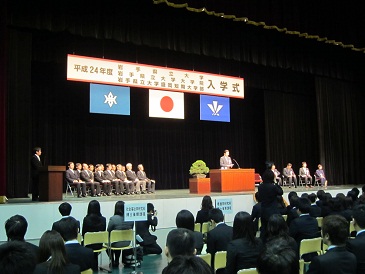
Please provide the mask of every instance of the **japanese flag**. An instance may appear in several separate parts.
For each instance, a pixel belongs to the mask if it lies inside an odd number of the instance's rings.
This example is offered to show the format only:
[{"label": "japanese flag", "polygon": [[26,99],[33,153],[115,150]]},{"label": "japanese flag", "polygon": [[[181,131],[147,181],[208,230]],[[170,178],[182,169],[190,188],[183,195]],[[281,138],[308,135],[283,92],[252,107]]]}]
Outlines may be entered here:
[{"label": "japanese flag", "polygon": [[171,92],[167,91],[155,90],[149,89],[149,117],[173,118],[174,119],[184,119],[184,93],[178,92]]}]

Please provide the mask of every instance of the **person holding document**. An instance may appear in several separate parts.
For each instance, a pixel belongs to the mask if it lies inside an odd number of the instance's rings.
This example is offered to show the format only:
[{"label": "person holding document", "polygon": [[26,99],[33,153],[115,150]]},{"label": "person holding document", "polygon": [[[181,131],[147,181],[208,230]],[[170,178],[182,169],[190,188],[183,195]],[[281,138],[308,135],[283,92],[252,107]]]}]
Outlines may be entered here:
[{"label": "person holding document", "polygon": [[232,161],[230,156],[229,158],[229,150],[224,150],[224,154],[220,159],[220,165],[221,169],[228,169],[233,167]]}]

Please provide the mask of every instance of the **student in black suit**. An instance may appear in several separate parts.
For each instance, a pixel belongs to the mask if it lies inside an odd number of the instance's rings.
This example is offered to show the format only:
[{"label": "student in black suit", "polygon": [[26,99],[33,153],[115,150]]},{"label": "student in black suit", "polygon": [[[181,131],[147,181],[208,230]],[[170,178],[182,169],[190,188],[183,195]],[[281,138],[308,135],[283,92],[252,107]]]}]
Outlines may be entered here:
[{"label": "student in black suit", "polygon": [[207,195],[205,195],[202,200],[201,207],[201,208],[197,213],[195,223],[201,223],[208,222],[210,221],[210,217],[209,215],[210,211],[213,207],[213,205],[211,197]]},{"label": "student in black suit", "polygon": [[267,168],[262,176],[263,180],[263,183],[259,185],[258,190],[260,196],[261,204],[261,221],[262,229],[260,235],[261,239],[265,242],[265,236],[267,224],[269,217],[274,214],[280,214],[278,206],[278,200],[277,196],[282,196],[283,192],[282,188],[275,182],[275,176],[270,167],[275,164],[271,162],[266,163]]},{"label": "student in black suit", "polygon": [[357,272],[358,274],[363,273],[365,273],[365,205],[363,204],[356,206],[353,210],[352,215],[353,213],[353,224],[357,233],[355,239],[349,239],[347,242],[347,250],[355,254],[357,261]]},{"label": "student in black suit", "polygon": [[194,217],[192,213],[190,211],[186,210],[181,210],[177,215],[175,220],[177,228],[184,228],[188,229],[192,231],[194,236],[196,253],[198,255],[200,255],[203,248],[204,243],[203,239],[203,235],[202,233],[198,231],[194,231]]},{"label": "student in black suit", "polygon": [[255,237],[254,229],[251,215],[249,213],[241,211],[236,214],[234,219],[233,228],[233,236],[227,247],[227,251],[226,274],[237,273],[240,269],[255,268],[257,265],[257,259],[259,255],[263,248],[263,245],[261,239]]},{"label": "student in black suit", "polygon": [[224,217],[222,212],[219,208],[215,208],[210,211],[210,217],[212,224],[214,228],[207,233],[207,247],[206,252],[212,254],[211,265],[214,269],[214,256],[217,251],[226,251],[228,243],[232,240],[233,228],[229,226],[224,223]]},{"label": "student in black suit", "polygon": [[[60,204],[59,208],[58,208],[60,213],[62,217],[62,219],[53,223],[52,228],[52,230],[54,230],[58,231],[58,227],[61,220],[65,218],[71,217],[70,214],[71,214],[72,206],[68,202],[64,202]],[[80,232],[80,223],[77,219],[78,229]]]},{"label": "student in black suit", "polygon": [[255,234],[258,230],[258,223],[259,219],[261,216],[261,203],[260,199],[259,194],[258,192],[255,192],[255,198],[257,203],[252,207],[252,211],[251,216],[254,223],[254,228]]},{"label": "student in black suit", "polygon": [[32,150],[34,151],[34,155],[32,157],[30,162],[31,166],[32,189],[32,201],[38,201],[39,199],[39,170],[42,166],[41,159],[40,161],[40,156],[42,152],[40,147],[36,147]]},{"label": "student in black suit", "polygon": [[349,226],[348,223],[344,217],[337,215],[332,215],[325,218],[324,217],[322,229],[323,241],[329,247],[324,255],[314,257],[311,262],[307,274],[330,274],[334,273],[339,274],[356,274],[356,264],[357,266],[356,258],[354,254],[346,250],[345,246],[348,235]]},{"label": "student in black suit", "polygon": [[289,229],[289,235],[295,239],[299,249],[301,240],[305,239],[309,239],[319,237],[318,224],[317,220],[309,215],[310,209],[310,201],[306,198],[299,198],[297,211],[300,217],[294,219],[291,223]]},{"label": "student in black suit", "polygon": [[38,257],[39,253],[39,247],[35,245],[25,241],[25,235],[27,231],[28,224],[26,218],[20,215],[15,215],[11,217],[5,222],[5,229],[7,237],[9,242],[11,241],[15,241],[24,242],[24,244],[27,248],[33,254],[35,261]]},{"label": "student in black suit", "polygon": [[184,228],[178,228],[171,230],[168,234],[166,240],[165,253],[168,263],[169,263],[174,260],[175,257],[180,256],[195,256],[196,252],[196,251],[194,247],[195,242],[194,241],[194,237],[192,231],[189,230]]},{"label": "student in black suit", "polygon": [[2,274],[12,274],[16,273],[27,274],[33,274],[37,261],[32,252],[28,247],[27,242],[17,241],[10,241],[0,245],[0,270]]},{"label": "student in black suit", "polygon": [[80,265],[80,272],[95,267],[94,255],[91,249],[80,245],[77,239],[77,237],[79,230],[78,225],[78,221],[72,217],[68,217],[60,220],[58,225],[56,231],[59,232],[65,242],[65,247],[67,256],[69,260],[72,264]]},{"label": "student in black suit", "polygon": [[317,197],[315,193],[311,193],[308,197],[311,203],[310,213],[310,217],[311,216],[315,218],[322,216],[321,215],[321,209],[316,203],[316,199]]}]

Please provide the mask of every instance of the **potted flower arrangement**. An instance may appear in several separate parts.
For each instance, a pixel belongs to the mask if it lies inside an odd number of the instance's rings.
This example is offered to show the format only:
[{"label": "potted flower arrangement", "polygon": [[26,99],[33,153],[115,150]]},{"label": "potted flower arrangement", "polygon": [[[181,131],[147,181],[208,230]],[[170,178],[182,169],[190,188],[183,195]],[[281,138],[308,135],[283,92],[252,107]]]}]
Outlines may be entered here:
[{"label": "potted flower arrangement", "polygon": [[189,171],[190,175],[191,175],[196,178],[205,178],[207,173],[209,173],[209,168],[207,167],[205,162],[201,160],[196,160],[191,166]]}]

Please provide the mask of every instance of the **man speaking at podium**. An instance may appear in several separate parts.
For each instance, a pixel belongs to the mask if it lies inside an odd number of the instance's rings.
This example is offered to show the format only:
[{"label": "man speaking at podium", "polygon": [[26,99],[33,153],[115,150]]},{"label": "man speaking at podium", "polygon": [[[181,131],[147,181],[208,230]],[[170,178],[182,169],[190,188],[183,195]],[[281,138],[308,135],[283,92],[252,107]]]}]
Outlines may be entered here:
[{"label": "man speaking at podium", "polygon": [[229,158],[229,150],[224,150],[224,154],[220,159],[220,165],[221,169],[228,169],[233,167],[232,161],[230,156]]}]

